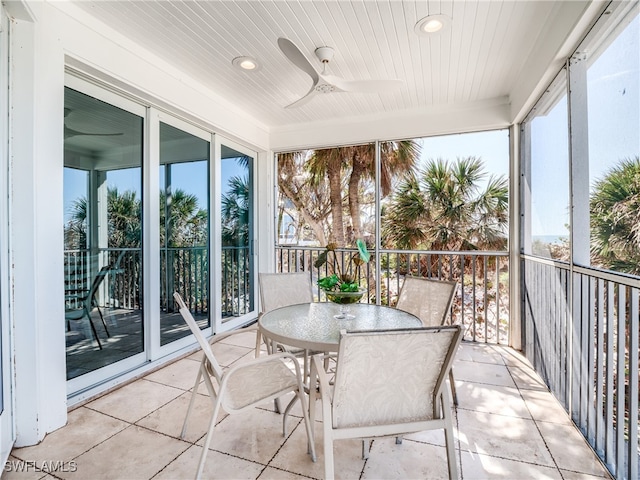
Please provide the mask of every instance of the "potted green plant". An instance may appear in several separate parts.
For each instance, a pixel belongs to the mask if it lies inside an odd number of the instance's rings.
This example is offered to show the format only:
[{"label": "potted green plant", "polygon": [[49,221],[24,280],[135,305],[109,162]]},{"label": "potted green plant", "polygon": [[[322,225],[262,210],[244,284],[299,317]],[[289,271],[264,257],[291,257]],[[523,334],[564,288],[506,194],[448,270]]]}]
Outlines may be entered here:
[{"label": "potted green plant", "polygon": [[328,299],[334,303],[345,304],[356,303],[361,299],[365,292],[360,286],[358,280],[360,273],[360,267],[365,264],[370,260],[370,255],[363,240],[357,239],[356,244],[358,251],[351,256],[343,271],[336,255],[337,245],[333,243],[328,244],[325,249],[319,256],[314,265],[317,269],[328,263],[334,271],[331,275],[318,279],[317,285],[325,292]]}]

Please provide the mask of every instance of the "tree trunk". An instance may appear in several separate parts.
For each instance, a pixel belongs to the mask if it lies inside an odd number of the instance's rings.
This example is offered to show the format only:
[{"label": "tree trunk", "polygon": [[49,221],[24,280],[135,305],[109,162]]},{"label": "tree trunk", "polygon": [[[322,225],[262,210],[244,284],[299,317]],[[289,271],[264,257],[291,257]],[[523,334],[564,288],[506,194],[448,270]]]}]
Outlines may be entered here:
[{"label": "tree trunk", "polygon": [[315,218],[308,210],[304,204],[300,201],[299,196],[294,193],[284,182],[281,182],[279,186],[284,194],[294,205],[297,210],[312,230],[321,246],[325,246],[327,243],[322,223]]},{"label": "tree trunk", "polygon": [[[340,162],[331,162],[335,165],[331,165],[327,170],[329,180],[331,208],[332,226],[331,237],[340,247],[345,245],[344,227],[342,205],[341,176]],[[339,165],[335,168],[336,163]]]},{"label": "tree trunk", "polygon": [[366,166],[364,158],[355,151],[352,157],[352,172],[349,181],[348,189],[349,209],[351,218],[352,230],[352,234],[353,238],[348,239],[350,243],[354,243],[355,239],[362,238],[362,230],[360,214],[359,189],[362,177],[365,172]]}]

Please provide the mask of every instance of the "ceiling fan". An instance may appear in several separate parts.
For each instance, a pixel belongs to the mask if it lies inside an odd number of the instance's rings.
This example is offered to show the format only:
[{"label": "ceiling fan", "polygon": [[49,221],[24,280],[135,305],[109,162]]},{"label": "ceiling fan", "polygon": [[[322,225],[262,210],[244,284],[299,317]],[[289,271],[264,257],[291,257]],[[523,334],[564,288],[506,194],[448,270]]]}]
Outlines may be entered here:
[{"label": "ceiling fan", "polygon": [[108,133],[88,132],[84,132],[72,129],[66,126],[66,119],[73,109],[68,108],[64,108],[64,116],[65,120],[64,127],[64,139],[65,139],[77,136],[120,136],[124,133]]},{"label": "ceiling fan", "polygon": [[285,38],[279,38],[277,42],[280,49],[283,53],[292,63],[311,77],[313,84],[310,90],[298,100],[284,107],[293,108],[298,107],[306,103],[318,93],[349,92],[372,93],[380,93],[394,91],[402,86],[402,80],[394,79],[347,80],[327,73],[327,65],[333,57],[334,52],[333,48],[325,46],[316,49],[315,54],[324,66],[321,73],[316,69],[298,47],[291,41]]}]

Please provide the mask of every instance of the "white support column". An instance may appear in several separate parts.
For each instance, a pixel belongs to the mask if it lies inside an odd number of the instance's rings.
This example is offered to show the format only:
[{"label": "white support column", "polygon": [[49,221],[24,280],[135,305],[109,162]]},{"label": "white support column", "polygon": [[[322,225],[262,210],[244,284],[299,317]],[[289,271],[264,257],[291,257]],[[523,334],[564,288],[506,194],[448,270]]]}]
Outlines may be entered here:
[{"label": "white support column", "polygon": [[570,208],[572,263],[586,266],[590,266],[590,220],[589,197],[589,161],[588,128],[587,69],[586,54],[576,53],[570,60],[570,66],[568,74],[570,95],[569,97],[570,171],[570,185],[571,199]]},{"label": "white support column", "polygon": [[[107,175],[105,171],[94,171],[96,186],[95,192],[96,196],[95,203],[89,203],[89,205],[96,205],[96,212],[92,215],[95,227],[96,225],[95,239],[92,243],[92,253],[97,252],[108,247],[108,198]],[[103,265],[103,259],[100,257],[98,267],[100,269]],[[105,259],[104,264],[108,263]]]},{"label": "white support column", "polygon": [[520,125],[513,125],[510,129],[510,161],[509,178],[510,184],[509,188],[510,196],[509,202],[510,208],[509,235],[509,345],[516,350],[522,350],[521,287],[521,261],[520,257],[521,247],[521,235],[523,207],[521,200],[521,160],[522,150],[520,146]]},{"label": "white support column", "polygon": [[255,238],[257,265],[257,272],[273,272],[275,265],[275,250],[274,246],[280,232],[275,232],[276,218],[276,199],[275,156],[271,150],[267,152],[259,152],[257,156],[254,185],[257,203],[257,209],[255,213]]},{"label": "white support column", "polygon": [[156,109],[150,109],[146,117],[143,144],[149,147],[145,150],[141,172],[143,189],[142,193],[143,205],[143,246],[141,254],[143,261],[143,320],[145,328],[145,337],[147,358],[157,358],[160,350],[160,218],[160,201],[158,193],[160,189],[159,179],[160,149],[159,119]]},{"label": "white support column", "polygon": [[[16,21],[12,24],[11,39],[10,101],[12,115],[10,121],[10,174],[12,188],[10,192],[10,222],[12,278],[12,318],[14,338],[16,446],[36,444],[47,433],[65,425],[67,417],[64,316],[62,272],[63,268],[63,199],[60,193],[63,180],[63,118],[64,56],[55,33],[37,21]],[[46,14],[47,6],[44,2],[31,2],[35,20]]]}]

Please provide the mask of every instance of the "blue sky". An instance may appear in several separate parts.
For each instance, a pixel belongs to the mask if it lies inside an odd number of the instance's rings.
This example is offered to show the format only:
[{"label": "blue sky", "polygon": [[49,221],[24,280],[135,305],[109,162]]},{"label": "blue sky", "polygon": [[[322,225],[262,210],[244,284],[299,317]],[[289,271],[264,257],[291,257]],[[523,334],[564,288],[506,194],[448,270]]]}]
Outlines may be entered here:
[{"label": "blue sky", "polygon": [[488,178],[489,174],[509,176],[509,134],[507,129],[493,131],[462,134],[457,134],[435,137],[426,137],[421,139],[422,143],[421,162],[423,163],[431,159],[442,158],[453,162],[458,158],[474,156],[482,158]]},{"label": "blue sky", "polygon": [[[587,69],[589,156],[589,183],[592,187],[595,181],[604,177],[609,169],[625,158],[633,158],[640,153],[640,72],[639,32],[640,16],[635,19]],[[544,116],[537,117],[533,123],[532,153],[534,160],[532,179],[533,213],[532,235],[567,235],[569,195],[569,168],[566,96]]]}]

